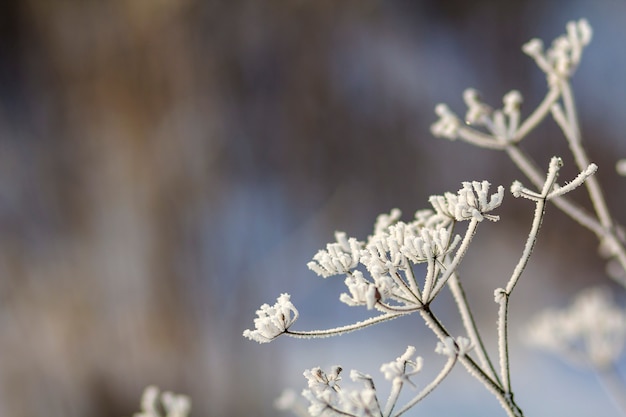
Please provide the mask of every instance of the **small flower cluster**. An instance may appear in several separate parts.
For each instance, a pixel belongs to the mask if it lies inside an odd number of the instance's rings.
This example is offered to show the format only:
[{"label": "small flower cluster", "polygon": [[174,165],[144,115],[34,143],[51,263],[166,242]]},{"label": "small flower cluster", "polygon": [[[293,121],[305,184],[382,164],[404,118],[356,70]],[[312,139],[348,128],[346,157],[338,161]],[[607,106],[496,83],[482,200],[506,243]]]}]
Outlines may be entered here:
[{"label": "small flower cluster", "polygon": [[[439,275],[445,272],[439,266],[455,249],[462,237],[453,236],[451,230],[454,222],[472,220],[479,222],[485,219],[496,221],[498,217],[489,213],[501,204],[505,190],[501,185],[495,193],[489,196],[489,182],[463,182],[463,186],[456,194],[446,193],[441,196],[431,196],[429,200],[433,208],[416,212],[414,221],[407,223],[399,221],[400,213],[396,208],[389,214],[381,215],[376,223],[375,232],[365,243],[352,238],[348,239],[344,233],[336,233],[337,242],[328,244],[325,250],[320,250],[308,264],[309,268],[322,277],[347,274],[345,282],[349,292],[341,295],[340,300],[351,306],[364,305],[369,309],[391,307],[387,300],[406,306],[416,305],[420,307],[433,299],[427,295],[432,295]],[[414,277],[411,264],[427,263],[430,269],[425,282],[420,285]],[[359,265],[363,266],[372,278],[368,280],[362,271],[356,269]]]},{"label": "small flower cluster", "polygon": [[[512,195],[535,202],[534,217],[520,258],[505,286],[493,292],[498,306],[498,370],[485,346],[462,286],[457,271],[480,222],[500,220],[491,212],[501,205],[505,193],[502,186],[490,194],[490,182],[464,182],[459,192],[429,197],[432,208],[417,211],[412,221],[403,223],[398,209],[379,216],[372,235],[363,242],[337,231],[334,241],[314,255],[307,267],[323,278],[344,274],[347,291],[339,299],[348,306],[363,306],[383,313],[363,321],[326,330],[300,331],[289,329],[299,315],[286,294],[281,295],[274,306],[264,305],[258,311],[254,330],[245,330],[244,336],[262,343],[270,341],[282,334],[303,338],[339,335],[416,312],[439,339],[435,352],[447,357],[447,361],[437,376],[401,408],[395,409],[403,385],[415,386],[411,380],[422,368],[422,360],[411,346],[394,361],[383,364],[380,370],[391,383],[391,392],[384,406],[380,403],[371,376],[355,371],[350,372],[351,379],[364,383],[364,389],[341,390],[341,367],[335,366],[327,374],[318,367],[304,372],[309,387],[302,393],[308,401],[308,411],[295,402],[293,393],[284,395],[279,402],[279,407],[306,415],[399,417],[432,392],[458,362],[496,397],[509,417],[522,417],[523,413],[515,400],[511,383],[509,349],[509,300],[535,248],[547,204],[551,203],[599,237],[604,251],[621,267],[618,282],[626,287],[626,252],[624,235],[610,214],[594,174],[597,169],[583,148],[573,95],[569,81],[580,61],[583,49],[591,41],[592,31],[585,19],[567,24],[566,34],[557,38],[546,51],[539,39],[533,39],[522,48],[547,76],[548,90],[544,98],[525,120],[521,120],[522,95],[514,89],[504,96],[502,108],[494,109],[481,100],[476,89],[467,89],[462,95],[468,110],[462,120],[444,104],[436,105],[438,119],[430,128],[435,136],[461,140],[480,147],[504,151],[532,184],[529,189],[516,180],[511,187]],[[626,312],[613,304],[605,291],[592,290],[584,293],[566,310],[545,312],[533,321],[527,332],[529,343],[601,371],[609,371],[622,351],[626,340]],[[531,131],[550,115],[562,130],[580,173],[571,181],[559,184],[557,180],[562,161],[558,156],[551,159],[547,173],[541,173],[531,159],[518,145]],[[452,338],[432,309],[431,303],[445,285],[451,290],[467,337]],[[566,194],[584,184],[595,212],[590,213],[568,198]],[[620,392],[615,397],[626,415],[626,402]],[[621,160],[616,168],[626,176],[626,160]],[[465,232],[458,234],[458,222],[466,222]],[[421,279],[416,272],[424,270],[426,275]],[[413,268],[418,264],[426,264],[424,269]]]},{"label": "small flower cluster", "polygon": [[450,357],[463,356],[467,354],[473,347],[471,341],[467,338],[460,336],[455,339],[451,338],[453,337],[448,337],[442,341],[438,342],[435,352]]},{"label": "small flower cluster", "polygon": [[570,77],[580,62],[584,47],[590,43],[592,36],[592,30],[586,19],[582,19],[576,22],[569,22],[566,27],[567,33],[556,38],[553,42],[551,47],[545,51],[543,43],[540,39],[534,38],[524,45],[522,51],[534,59],[538,66],[548,77],[549,84],[552,84],[558,80]]},{"label": "small flower cluster", "polygon": [[[368,375],[355,370],[350,371],[350,378],[355,382],[361,382],[365,385],[362,389],[342,390],[339,385],[342,368],[338,366],[333,366],[328,374],[318,367],[305,371],[304,375],[308,383],[308,389],[303,390],[303,395],[309,402],[308,412],[312,416],[326,415],[377,416],[384,415],[379,402],[372,377]],[[413,385],[409,378],[419,372],[422,366],[422,358],[411,359],[415,356],[415,347],[409,346],[404,354],[392,362],[384,364],[380,367],[386,379],[400,385],[406,381]],[[392,408],[390,403],[385,408],[390,412]],[[395,403],[397,397],[389,399]]]},{"label": "small flower cluster", "polygon": [[384,374],[385,379],[394,383],[407,382],[414,386],[413,382],[408,378],[420,372],[422,368],[423,362],[422,357],[417,357],[416,360],[411,360],[415,355],[415,347],[411,346],[408,346],[404,354],[400,356],[394,361],[382,364],[380,370]]},{"label": "small flower cluster", "polygon": [[[326,413],[329,415],[344,415],[367,416],[380,415],[380,409],[375,391],[370,385],[360,390],[345,391],[341,389],[338,383],[341,379],[340,375],[342,368],[338,366],[334,366],[329,373],[325,373],[319,367],[307,370],[303,374],[307,380],[309,388],[304,390],[302,394],[309,402],[308,412],[312,416],[318,416]],[[368,377],[355,371],[351,371],[351,378],[355,381]]]},{"label": "small flower cluster", "polygon": [[500,220],[498,216],[486,214],[501,205],[504,194],[504,188],[500,186],[496,194],[492,194],[490,200],[488,194],[490,185],[488,181],[463,182],[463,188],[455,195],[451,193],[447,193],[443,196],[431,196],[429,200],[438,214],[448,218],[460,221],[474,219],[481,221],[485,218],[492,221]]},{"label": "small flower cluster", "polygon": [[607,291],[599,288],[594,288],[585,291],[580,294],[569,308],[562,310],[546,310],[535,318],[528,327],[525,338],[529,344],[538,348],[552,352],[562,356],[576,365],[591,366],[598,369],[602,369],[614,363],[622,353],[626,339],[626,312],[615,305]]},{"label": "small flower cluster", "polygon": [[188,417],[191,407],[191,401],[188,396],[176,394],[168,391],[162,392],[155,386],[148,386],[144,391],[141,401],[141,412],[135,413],[133,417]]},{"label": "small flower cluster", "polygon": [[[452,228],[457,221],[469,221],[473,228],[484,219],[496,221],[499,217],[489,213],[501,204],[505,189],[501,186],[489,197],[490,184],[486,181],[463,182],[463,186],[456,194],[446,193],[442,196],[431,196],[432,209],[421,210],[416,213],[414,221],[407,223],[400,221],[400,210],[394,209],[391,213],[379,216],[375,225],[375,232],[365,243],[349,237],[340,231],[335,234],[336,242],[330,243],[316,254],[307,267],[324,278],[335,275],[346,275],[345,282],[349,292],[341,294],[340,300],[349,306],[363,306],[390,314],[407,314],[421,309],[431,301],[443,286],[460,261],[474,232],[467,230],[465,245],[454,253],[462,237],[452,235]],[[298,337],[330,336],[334,332],[287,332],[298,316],[298,311],[291,302],[289,294],[282,294],[273,306],[264,303],[256,313],[255,330],[245,330],[243,336],[260,343],[266,343],[285,333]],[[411,265],[427,263],[427,274],[423,282],[418,283]],[[366,279],[365,271],[371,276]]]},{"label": "small flower cluster", "polygon": [[[434,109],[439,118],[431,127],[431,133],[435,136],[454,140],[460,138],[483,147],[500,149],[515,137],[520,123],[520,110],[523,99],[520,91],[512,90],[503,96],[503,108],[495,110],[482,101],[477,90],[470,88],[464,91],[463,98],[467,106],[467,110],[464,123],[446,104],[440,103]],[[487,130],[488,134],[483,133],[467,126],[483,127]]]},{"label": "small flower cluster", "polygon": [[265,343],[269,342],[280,335],[286,332],[289,328],[296,320],[299,314],[295,306],[291,303],[289,294],[281,294],[274,305],[263,304],[256,313],[258,317],[254,319],[255,330],[244,330],[243,336],[260,343]]},{"label": "small flower cluster", "polygon": [[[520,91],[512,90],[503,96],[503,108],[495,110],[482,101],[477,90],[469,88],[464,91],[463,97],[467,110],[464,122],[444,104],[438,104],[435,109],[438,119],[431,127],[431,133],[435,136],[454,140],[460,138],[479,147],[495,149],[505,149],[509,144],[518,142],[552,110],[552,106],[559,98],[564,86],[558,83],[572,76],[580,61],[583,49],[591,41],[592,31],[586,20],[582,19],[577,22],[568,22],[565,35],[556,38],[550,48],[544,52],[543,42],[539,39],[533,39],[524,45],[522,50],[534,59],[538,66],[547,76],[550,91],[542,103],[532,115],[521,124],[520,109],[523,99]],[[486,128],[486,133],[472,128],[474,127]]]}]

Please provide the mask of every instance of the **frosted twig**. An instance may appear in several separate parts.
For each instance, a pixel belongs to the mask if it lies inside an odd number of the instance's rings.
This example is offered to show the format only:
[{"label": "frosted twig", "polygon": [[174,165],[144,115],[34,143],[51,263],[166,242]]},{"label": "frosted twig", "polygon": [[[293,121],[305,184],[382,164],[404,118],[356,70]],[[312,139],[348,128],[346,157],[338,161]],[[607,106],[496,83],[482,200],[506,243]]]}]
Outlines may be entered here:
[{"label": "frosted twig", "polygon": [[486,350],[467,300],[465,293],[458,277],[458,273],[453,273],[448,281],[448,286],[453,296],[459,310],[461,316],[462,322],[467,334],[475,348],[481,367],[487,374],[492,379],[501,385],[498,376]]},{"label": "frosted twig", "polygon": [[[523,417],[523,412],[516,404],[511,394],[504,391],[500,385],[486,374],[480,366],[476,364],[470,356],[466,354],[457,358],[470,374],[483,384],[497,399],[509,417]],[[448,332],[436,318],[427,306],[424,309],[420,310],[420,314],[429,328],[437,335],[441,342],[445,342],[451,337]]]},{"label": "frosted twig", "polygon": [[302,331],[288,330],[283,333],[290,337],[299,338],[322,338],[334,336],[339,336],[354,331],[363,329],[372,325],[391,320],[414,312],[414,309],[409,312],[389,313],[370,318],[353,324],[324,330]]},{"label": "frosted twig", "polygon": [[523,252],[505,288],[499,288],[494,293],[495,301],[499,304],[498,327],[498,338],[501,376],[505,391],[510,392],[510,372],[508,346],[508,305],[510,296],[529,260],[532,253],[545,212],[545,203],[553,196],[559,196],[574,189],[591,176],[598,168],[594,165],[590,165],[568,185],[554,190],[559,170],[562,165],[562,159],[553,156],[550,163],[547,175],[540,194],[526,189],[518,182],[513,183],[512,192],[517,198],[521,196],[535,201],[535,210],[530,232],[526,241]]},{"label": "frosted twig", "polygon": [[[536,202],[535,212],[530,232],[526,241],[523,253],[505,289],[497,289],[494,294],[495,300],[499,305],[498,324],[498,340],[500,364],[501,378],[505,392],[511,392],[510,372],[508,348],[508,309],[509,297],[518,280],[526,266],[536,242],[538,231],[541,225],[545,210],[545,206],[547,195],[556,180],[557,174],[561,163],[559,158],[553,158],[551,162],[546,181],[543,187],[540,198],[534,199]],[[521,193],[520,190],[512,190],[515,196],[526,195],[527,197],[530,193]],[[519,187],[518,183],[513,185]]]},{"label": "frosted twig", "polygon": [[522,124],[510,139],[510,143],[513,144],[519,143],[523,139],[543,120],[550,111],[551,107],[559,98],[561,94],[559,88],[551,87],[548,92],[540,104]]},{"label": "frosted twig", "polygon": [[[423,388],[418,394],[396,413],[395,412],[394,417],[398,417],[403,414],[414,406],[422,400],[436,388],[448,375],[453,368],[456,363],[457,359],[456,355],[452,356],[449,356],[447,361],[442,369],[432,382]],[[391,414],[385,414],[385,417],[389,416]]]},{"label": "frosted twig", "polygon": [[463,240],[450,264],[446,265],[446,269],[442,276],[438,280],[432,292],[431,300],[437,295],[443,287],[449,278],[459,265],[465,254],[474,235],[475,235],[479,221],[473,217],[468,226]]}]

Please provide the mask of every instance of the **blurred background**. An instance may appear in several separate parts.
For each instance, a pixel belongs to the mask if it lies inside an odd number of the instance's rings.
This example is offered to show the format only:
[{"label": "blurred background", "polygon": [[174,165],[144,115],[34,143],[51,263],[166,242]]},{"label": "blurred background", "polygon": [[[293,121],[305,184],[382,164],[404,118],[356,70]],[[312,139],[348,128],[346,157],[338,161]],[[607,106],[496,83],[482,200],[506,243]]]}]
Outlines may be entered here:
[{"label": "blurred background", "polygon": [[[566,21],[586,17],[594,28],[594,38],[573,81],[586,143],[616,217],[624,223],[626,180],[618,178],[613,169],[616,159],[626,156],[626,3],[620,0],[519,1],[221,0],[9,0],[0,5],[0,415],[10,417],[129,416],[138,409],[141,392],[148,383],[193,397],[193,416],[279,416],[272,403],[284,387],[305,388],[302,369],[337,364],[371,373],[385,391],[380,365],[400,355],[412,343],[428,361],[418,384],[426,384],[444,362],[433,354],[436,340],[415,316],[340,338],[307,342],[284,338],[262,346],[242,338],[259,306],[288,291],[301,314],[298,329],[329,328],[367,317],[367,312],[341,306],[342,278],[320,280],[305,265],[338,229],[365,240],[377,215],[398,206],[409,220],[415,210],[427,207],[428,195],[458,190],[461,181],[486,179],[506,187],[519,176],[505,155],[431,137],[435,104],[444,102],[463,115],[462,91],[469,86],[479,89],[486,101],[498,107],[505,92],[518,88],[526,98],[523,113],[527,115],[545,95],[545,78],[519,47],[533,36],[549,42],[564,31]],[[580,289],[593,284],[609,285],[594,237],[550,207],[534,258],[511,303],[514,337],[531,314],[550,305],[563,305]],[[514,343],[513,383],[519,403],[528,415],[618,415],[591,375]],[[507,280],[521,252],[532,215],[532,204],[507,197],[499,212],[503,221],[482,226],[460,272],[492,347],[496,313],[492,290]],[[409,415],[503,416],[494,398],[460,369]],[[577,174],[557,127],[547,121],[523,145],[543,167],[552,155],[565,156],[564,179]],[[462,331],[447,293],[432,306],[456,335]]]}]

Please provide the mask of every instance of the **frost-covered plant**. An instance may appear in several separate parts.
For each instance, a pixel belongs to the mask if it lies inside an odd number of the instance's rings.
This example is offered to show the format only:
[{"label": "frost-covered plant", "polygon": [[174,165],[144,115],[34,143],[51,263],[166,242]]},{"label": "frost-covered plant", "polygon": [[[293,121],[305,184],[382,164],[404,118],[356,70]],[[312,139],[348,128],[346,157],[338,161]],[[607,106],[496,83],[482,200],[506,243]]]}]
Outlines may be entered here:
[{"label": "frost-covered plant", "polygon": [[[336,366],[325,372],[319,367],[304,371],[309,387],[302,392],[309,404],[308,409],[298,407],[292,394],[285,394],[277,404],[302,415],[391,417],[402,415],[426,397],[458,362],[495,396],[508,416],[523,416],[522,408],[516,403],[510,375],[508,313],[511,296],[529,261],[545,214],[546,204],[550,202],[597,236],[605,254],[626,272],[626,252],[621,232],[609,212],[599,184],[594,175],[598,167],[591,162],[582,144],[576,109],[569,81],[580,62],[583,50],[591,41],[592,31],[585,19],[567,24],[566,34],[558,37],[547,50],[539,39],[533,39],[521,48],[546,75],[548,91],[540,105],[523,120],[521,113],[522,94],[514,90],[504,95],[502,108],[495,110],[482,101],[476,89],[467,89],[462,96],[468,108],[463,120],[444,104],[436,105],[435,112],[439,117],[430,130],[436,136],[505,152],[533,186],[527,187],[517,180],[510,187],[512,196],[532,201],[535,213],[520,258],[509,279],[493,292],[497,304],[498,360],[496,367],[485,346],[462,287],[458,270],[481,223],[485,220],[498,221],[497,209],[503,202],[505,191],[502,185],[494,189],[488,181],[464,182],[458,191],[430,197],[430,208],[418,210],[412,220],[403,222],[399,210],[379,216],[372,235],[362,241],[337,231],[334,241],[315,254],[308,267],[320,277],[343,276],[348,291],[340,295],[340,301],[350,306],[363,307],[377,313],[364,321],[323,330],[294,330],[298,312],[287,294],[282,294],[273,306],[263,305],[257,312],[254,329],[244,331],[244,337],[264,344],[282,335],[300,338],[327,337],[361,329],[402,316],[418,314],[439,340],[435,351],[449,358],[437,376],[403,405],[399,405],[400,392],[407,386],[414,388],[423,360],[415,357],[416,350],[411,346],[394,361],[385,363],[379,368],[391,385],[391,395],[382,403],[372,377],[357,371],[350,372],[351,379],[362,384],[360,389],[341,389],[341,366]],[[547,312],[535,319],[527,332],[536,345],[605,370],[621,352],[624,342],[626,313],[610,303],[604,293],[592,291],[583,295],[565,312]],[[553,157],[544,169],[539,169],[518,145],[540,122],[551,117],[562,130],[580,173],[568,182],[559,183],[558,174],[563,163],[560,157]],[[453,294],[466,335],[453,338],[432,308],[432,303],[446,286]],[[568,198],[567,193],[584,184],[595,212],[590,213]],[[618,282],[626,287],[626,273],[612,275]],[[426,264],[425,273],[420,273],[417,264]]]},{"label": "frost-covered plant", "polygon": [[141,401],[141,411],[134,414],[134,417],[188,417],[191,407],[191,402],[188,396],[173,393],[168,391],[162,392],[155,386],[149,386],[145,388]]}]

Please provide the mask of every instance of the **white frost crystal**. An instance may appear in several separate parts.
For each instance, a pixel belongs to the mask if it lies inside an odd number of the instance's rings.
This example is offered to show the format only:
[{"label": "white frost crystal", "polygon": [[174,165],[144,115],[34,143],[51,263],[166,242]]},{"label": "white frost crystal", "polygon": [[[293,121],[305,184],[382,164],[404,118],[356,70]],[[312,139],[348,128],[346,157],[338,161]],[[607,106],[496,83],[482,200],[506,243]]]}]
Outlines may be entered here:
[{"label": "white frost crystal", "polygon": [[284,333],[295,322],[298,317],[298,311],[290,301],[290,295],[285,293],[279,296],[276,303],[272,306],[264,303],[256,313],[258,317],[254,319],[255,330],[244,330],[243,336],[260,343],[267,343]]},{"label": "white frost crystal", "polygon": [[561,78],[566,78],[571,76],[580,62],[582,51],[590,42],[592,37],[592,30],[586,19],[582,19],[576,22],[572,21],[567,24],[567,33],[556,38],[550,47],[544,53],[543,42],[538,39],[533,39],[527,43],[522,48],[523,52],[533,58],[542,71],[547,74],[549,82],[552,83]]},{"label": "white frost crystal", "polygon": [[362,243],[353,238],[348,239],[344,232],[335,232],[337,242],[327,244],[326,250],[320,250],[307,265],[309,268],[319,275],[325,278],[335,275],[345,274],[358,265],[360,252]]},{"label": "white frost crystal", "polygon": [[497,221],[500,217],[493,215],[486,214],[500,206],[502,202],[504,194],[504,188],[499,186],[497,192],[489,198],[488,194],[490,185],[489,181],[462,182],[463,188],[459,190],[457,194],[446,193],[442,196],[431,196],[429,200],[433,207],[437,213],[459,221],[469,220],[473,218],[479,221],[486,219],[493,221]]},{"label": "white frost crystal", "polygon": [[390,381],[401,380],[410,382],[409,377],[418,373],[422,368],[423,361],[421,357],[418,357],[414,360],[410,359],[415,355],[416,349],[412,346],[408,346],[405,353],[392,362],[386,363],[381,366],[380,370],[384,375],[386,379]]},{"label": "white frost crystal", "polygon": [[465,119],[467,124],[483,124],[487,117],[488,118],[492,111],[490,107],[483,103],[480,99],[479,93],[474,89],[469,88],[465,90],[463,94],[463,98],[468,108]]},{"label": "white frost crystal", "polygon": [[373,309],[376,302],[380,298],[380,294],[375,285],[365,279],[360,271],[355,271],[354,273],[346,278],[345,283],[350,292],[350,295],[344,293],[340,295],[340,300],[350,306],[366,305],[369,310]]},{"label": "white frost crystal", "polygon": [[444,137],[453,140],[457,138],[459,129],[462,123],[456,115],[444,104],[438,104],[435,108],[435,113],[439,116],[439,120],[431,126],[431,133],[437,137]]},{"label": "white frost crystal", "polygon": [[415,263],[419,263],[426,262],[430,259],[438,259],[453,251],[461,237],[457,235],[453,242],[450,241],[451,235],[448,229],[441,227],[436,229],[430,229],[424,228],[419,231],[419,235],[414,234],[406,238],[403,245],[400,249],[403,255]]},{"label": "white frost crystal", "polygon": [[436,347],[435,352],[449,357],[462,356],[468,353],[473,347],[469,339],[461,336],[459,336],[456,340],[452,337],[448,337],[443,341],[438,342]]}]

